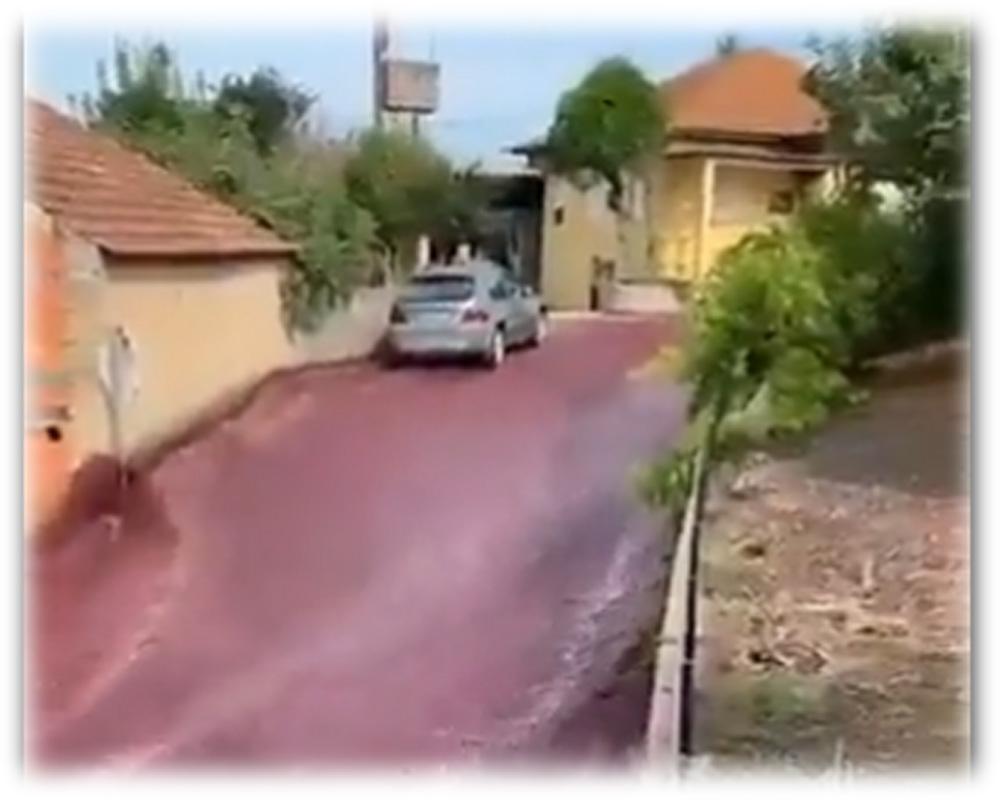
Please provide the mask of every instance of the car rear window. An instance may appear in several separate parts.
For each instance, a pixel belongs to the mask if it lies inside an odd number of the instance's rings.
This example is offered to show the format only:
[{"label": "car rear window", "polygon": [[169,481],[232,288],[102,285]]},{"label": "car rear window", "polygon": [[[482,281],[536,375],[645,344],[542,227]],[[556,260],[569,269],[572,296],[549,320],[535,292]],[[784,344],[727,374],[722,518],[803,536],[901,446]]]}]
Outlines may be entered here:
[{"label": "car rear window", "polygon": [[466,300],[472,297],[474,289],[474,279],[468,276],[434,275],[412,279],[404,292],[404,299],[409,302],[441,302]]}]

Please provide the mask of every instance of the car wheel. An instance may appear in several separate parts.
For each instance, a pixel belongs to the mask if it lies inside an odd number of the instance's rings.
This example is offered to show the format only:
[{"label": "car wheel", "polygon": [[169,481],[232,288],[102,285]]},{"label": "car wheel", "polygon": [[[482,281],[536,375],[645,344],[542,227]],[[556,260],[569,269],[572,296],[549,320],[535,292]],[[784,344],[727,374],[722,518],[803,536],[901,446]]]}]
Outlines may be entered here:
[{"label": "car wheel", "polygon": [[502,330],[498,328],[491,334],[486,355],[486,363],[489,368],[495,369],[503,363],[506,353],[506,344],[504,334]]}]

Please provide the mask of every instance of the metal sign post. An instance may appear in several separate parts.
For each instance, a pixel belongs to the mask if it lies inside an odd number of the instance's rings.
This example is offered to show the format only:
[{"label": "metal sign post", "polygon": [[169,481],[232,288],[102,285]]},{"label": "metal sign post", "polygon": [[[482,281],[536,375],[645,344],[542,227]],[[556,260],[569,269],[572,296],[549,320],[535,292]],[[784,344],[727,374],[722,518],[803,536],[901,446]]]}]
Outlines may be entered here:
[{"label": "metal sign post", "polygon": [[123,418],[126,408],[134,399],[138,392],[138,379],[135,346],[128,334],[122,326],[116,326],[111,335],[101,348],[99,355],[99,377],[107,407],[112,452],[118,464],[123,466],[125,458],[123,427]]}]

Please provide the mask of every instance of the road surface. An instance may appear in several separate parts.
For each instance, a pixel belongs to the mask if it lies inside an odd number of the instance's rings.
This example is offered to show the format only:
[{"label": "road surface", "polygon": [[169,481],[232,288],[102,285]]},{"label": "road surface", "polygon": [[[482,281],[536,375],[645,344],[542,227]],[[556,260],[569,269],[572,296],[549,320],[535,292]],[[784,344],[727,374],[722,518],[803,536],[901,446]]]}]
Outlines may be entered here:
[{"label": "road surface", "polygon": [[[641,729],[641,691],[623,711],[600,691],[614,681],[616,666],[655,612],[664,554],[662,522],[634,500],[631,471],[671,442],[682,422],[683,400],[679,388],[633,374],[671,334],[664,319],[607,318],[562,322],[541,349],[513,353],[497,372],[448,365],[387,371],[365,364],[310,370],[269,385],[246,411],[165,458],[150,476],[146,490],[157,498],[157,514],[126,516],[118,534],[97,534],[106,557],[91,557],[85,592],[73,598],[73,569],[65,568],[58,601],[40,599],[43,651],[33,677],[39,711],[32,731],[34,752],[44,763],[132,768],[173,765],[395,764],[555,757],[582,758],[621,755]],[[55,553],[34,566],[36,580],[58,576],[46,559],[73,558]]]}]

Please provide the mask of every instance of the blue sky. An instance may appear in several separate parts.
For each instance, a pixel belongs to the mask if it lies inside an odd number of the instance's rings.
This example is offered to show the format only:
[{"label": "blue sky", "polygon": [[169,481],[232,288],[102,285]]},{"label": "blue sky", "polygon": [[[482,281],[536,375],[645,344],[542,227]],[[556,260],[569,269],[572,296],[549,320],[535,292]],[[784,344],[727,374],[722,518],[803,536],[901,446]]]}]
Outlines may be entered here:
[{"label": "blue sky", "polygon": [[[604,27],[597,29],[434,27],[426,24],[392,27],[392,56],[436,59],[441,65],[441,106],[425,129],[438,146],[459,162],[480,160],[489,165],[512,162],[503,149],[544,132],[561,92],[575,83],[600,57],[624,54],[655,79],[662,79],[712,54],[716,40],[722,33],[735,33],[746,46],[765,46],[805,56],[804,42],[811,33],[827,37],[845,33],[845,29],[791,27],[694,29]],[[202,70],[210,84],[228,72],[244,73],[266,64],[319,95],[318,109],[331,136],[368,124],[371,116],[370,27],[358,24],[320,28],[250,28],[231,30],[202,28],[28,29],[25,36],[26,80],[29,93],[65,108],[67,95],[94,90],[96,61],[110,56],[115,35],[137,42],[163,39],[177,52],[185,77]]]}]

